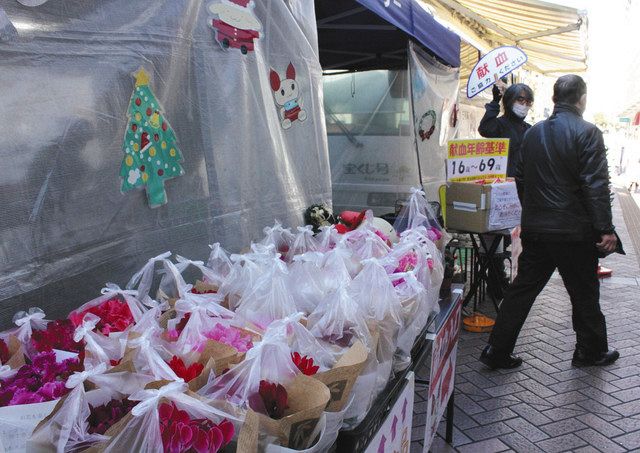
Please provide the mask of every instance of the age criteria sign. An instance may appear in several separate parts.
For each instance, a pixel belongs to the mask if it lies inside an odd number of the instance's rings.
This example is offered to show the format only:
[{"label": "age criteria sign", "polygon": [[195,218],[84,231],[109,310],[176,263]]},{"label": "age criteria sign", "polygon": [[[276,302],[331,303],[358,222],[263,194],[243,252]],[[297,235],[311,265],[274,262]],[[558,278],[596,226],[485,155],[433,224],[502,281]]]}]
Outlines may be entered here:
[{"label": "age criteria sign", "polygon": [[527,62],[527,56],[521,49],[511,46],[502,46],[491,51],[481,58],[471,72],[467,86],[467,97],[472,98],[487,88],[493,85],[499,79],[504,77]]},{"label": "age criteria sign", "polygon": [[448,142],[448,150],[446,167],[447,181],[452,182],[465,182],[506,178],[507,165],[509,146],[509,139],[467,139],[463,140],[452,140]]}]

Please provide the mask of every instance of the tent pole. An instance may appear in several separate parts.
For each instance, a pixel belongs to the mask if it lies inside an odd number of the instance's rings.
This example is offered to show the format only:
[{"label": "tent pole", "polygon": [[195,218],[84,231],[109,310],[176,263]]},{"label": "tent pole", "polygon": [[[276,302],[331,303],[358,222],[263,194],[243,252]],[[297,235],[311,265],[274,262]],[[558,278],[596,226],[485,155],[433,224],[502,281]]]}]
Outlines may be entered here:
[{"label": "tent pole", "polygon": [[413,96],[412,72],[411,67],[411,58],[410,51],[411,41],[409,41],[407,48],[407,66],[409,91],[410,105],[411,110],[410,112],[410,116],[412,124],[412,128],[414,137],[414,143],[416,151],[417,162],[418,168],[418,172],[420,188],[424,191],[420,158],[418,142],[416,132],[414,111]]}]

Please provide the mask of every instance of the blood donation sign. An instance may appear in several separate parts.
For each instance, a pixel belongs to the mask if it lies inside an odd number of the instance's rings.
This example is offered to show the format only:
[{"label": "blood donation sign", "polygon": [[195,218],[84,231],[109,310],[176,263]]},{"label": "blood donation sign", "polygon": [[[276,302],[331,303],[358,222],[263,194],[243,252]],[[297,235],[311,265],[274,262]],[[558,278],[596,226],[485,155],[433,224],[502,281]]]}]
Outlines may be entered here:
[{"label": "blood donation sign", "polygon": [[447,181],[452,182],[465,182],[492,179],[502,179],[506,178],[507,163],[509,146],[509,139],[477,139],[449,140],[448,145],[448,154],[446,167]]},{"label": "blood donation sign", "polygon": [[491,51],[481,58],[475,66],[470,75],[467,86],[467,97],[472,98],[487,88],[491,86],[499,79],[504,77],[527,62],[527,56],[521,49],[511,46],[502,46]]}]

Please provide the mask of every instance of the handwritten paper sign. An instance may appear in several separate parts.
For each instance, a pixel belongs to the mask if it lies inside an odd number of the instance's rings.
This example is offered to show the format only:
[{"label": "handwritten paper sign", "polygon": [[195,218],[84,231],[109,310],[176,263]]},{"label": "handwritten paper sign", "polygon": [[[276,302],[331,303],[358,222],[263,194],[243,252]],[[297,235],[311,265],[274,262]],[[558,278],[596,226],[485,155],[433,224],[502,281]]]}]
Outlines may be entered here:
[{"label": "handwritten paper sign", "polygon": [[470,75],[467,86],[467,97],[472,98],[487,88],[493,85],[499,79],[510,73],[527,62],[527,56],[521,49],[511,46],[502,46],[491,51],[481,58],[473,69]]},{"label": "handwritten paper sign", "polygon": [[493,184],[491,189],[490,204],[490,209],[488,223],[488,230],[497,230],[511,228],[520,224],[521,211],[522,211],[517,192],[516,186],[514,182]]},{"label": "handwritten paper sign", "polygon": [[454,182],[466,182],[490,179],[506,178],[506,174],[509,145],[509,139],[470,139],[466,140],[452,140],[448,142],[447,172],[447,181]]}]

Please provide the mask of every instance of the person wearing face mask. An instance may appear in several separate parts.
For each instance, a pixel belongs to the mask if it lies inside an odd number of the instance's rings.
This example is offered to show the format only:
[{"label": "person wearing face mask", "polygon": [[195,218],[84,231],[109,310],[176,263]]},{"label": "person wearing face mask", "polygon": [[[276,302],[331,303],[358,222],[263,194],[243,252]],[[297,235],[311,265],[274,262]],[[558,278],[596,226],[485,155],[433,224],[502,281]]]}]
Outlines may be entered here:
[{"label": "person wearing face mask", "polygon": [[582,119],[586,106],[587,87],[583,79],[576,75],[564,75],[555,82],[553,95],[554,111],[550,117],[532,127],[524,136],[515,176],[522,208],[521,226],[522,252],[519,258],[517,277],[507,290],[487,346],[479,359],[490,368],[514,368],[522,365],[522,359],[512,354],[520,331],[535,300],[557,268],[571,300],[573,328],[576,334],[576,345],[572,361],[572,366],[602,366],[611,364],[619,358],[619,352],[608,348],[606,323],[599,304],[599,282],[596,272],[599,257],[613,252],[624,253],[616,235],[612,219],[607,158],[602,132],[593,124]]},{"label": "person wearing face mask", "polygon": [[[478,127],[478,131],[481,136],[487,138],[509,138],[509,152],[506,175],[510,177],[514,176],[522,138],[531,125],[524,121],[534,101],[533,91],[528,85],[519,83],[507,87],[502,81],[498,81],[493,87],[493,100],[485,106],[486,111]],[[505,114],[499,116],[501,98]]]},{"label": "person wearing face mask", "polygon": [[[515,175],[516,162],[519,157],[520,147],[524,134],[532,126],[524,121],[534,100],[533,92],[528,85],[519,83],[507,87],[503,80],[498,80],[493,87],[493,101],[485,105],[486,112],[479,125],[478,131],[484,138],[509,138],[509,152],[506,173],[509,178]],[[497,257],[494,261],[493,268],[489,270],[487,285],[487,292],[495,301],[503,298],[505,288],[509,283],[506,272],[503,258]],[[510,243],[510,237],[506,236],[503,239],[503,247],[507,248]],[[499,116],[501,98],[505,114]]]}]

